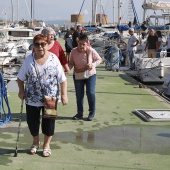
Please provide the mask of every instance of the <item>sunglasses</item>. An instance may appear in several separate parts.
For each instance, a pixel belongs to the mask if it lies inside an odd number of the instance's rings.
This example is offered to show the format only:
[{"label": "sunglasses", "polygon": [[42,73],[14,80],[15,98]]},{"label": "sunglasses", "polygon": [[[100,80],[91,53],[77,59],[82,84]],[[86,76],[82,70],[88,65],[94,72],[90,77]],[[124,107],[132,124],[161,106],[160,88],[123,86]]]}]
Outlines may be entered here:
[{"label": "sunglasses", "polygon": [[46,46],[47,43],[45,42],[41,42],[43,43],[34,43],[34,47],[37,48],[39,48],[41,45],[42,48]]}]

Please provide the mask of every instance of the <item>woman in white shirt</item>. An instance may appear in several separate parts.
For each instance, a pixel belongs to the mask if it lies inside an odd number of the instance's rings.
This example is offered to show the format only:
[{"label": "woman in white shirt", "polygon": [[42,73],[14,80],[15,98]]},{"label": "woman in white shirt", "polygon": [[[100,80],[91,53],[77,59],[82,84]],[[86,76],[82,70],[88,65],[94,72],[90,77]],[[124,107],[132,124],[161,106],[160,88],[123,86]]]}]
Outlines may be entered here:
[{"label": "woman in white shirt", "polygon": [[[18,74],[18,83],[19,91],[18,95],[21,100],[25,99],[26,106],[26,110],[27,122],[29,129],[33,139],[32,145],[30,149],[30,154],[35,154],[39,147],[40,142],[39,138],[40,116],[40,111],[44,112],[44,100],[43,95],[47,95],[56,96],[58,88],[57,84],[60,83],[61,89],[61,100],[63,105],[66,105],[68,101],[67,94],[67,81],[58,57],[54,54],[49,52],[48,50],[47,37],[41,34],[37,34],[33,39],[34,49],[35,52],[28,56],[25,60]],[[42,117],[42,133],[44,134],[43,153],[43,157],[49,157],[51,154],[50,144],[53,134],[54,136],[55,123],[55,119],[49,119]],[[24,85],[24,81],[26,82]]]}]

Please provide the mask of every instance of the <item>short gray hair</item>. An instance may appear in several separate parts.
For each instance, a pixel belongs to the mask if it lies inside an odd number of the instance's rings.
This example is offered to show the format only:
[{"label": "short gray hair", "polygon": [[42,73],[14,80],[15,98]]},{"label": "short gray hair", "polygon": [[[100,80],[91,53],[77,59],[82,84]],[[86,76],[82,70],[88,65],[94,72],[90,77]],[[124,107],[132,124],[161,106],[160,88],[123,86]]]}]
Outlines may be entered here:
[{"label": "short gray hair", "polygon": [[134,33],[134,29],[132,28],[130,28],[129,31],[133,31]]},{"label": "short gray hair", "polygon": [[44,35],[47,36],[49,32],[53,32],[54,34],[55,35],[56,35],[55,31],[53,31],[55,30],[50,27],[47,27],[45,28],[41,31],[42,32],[40,33]]}]

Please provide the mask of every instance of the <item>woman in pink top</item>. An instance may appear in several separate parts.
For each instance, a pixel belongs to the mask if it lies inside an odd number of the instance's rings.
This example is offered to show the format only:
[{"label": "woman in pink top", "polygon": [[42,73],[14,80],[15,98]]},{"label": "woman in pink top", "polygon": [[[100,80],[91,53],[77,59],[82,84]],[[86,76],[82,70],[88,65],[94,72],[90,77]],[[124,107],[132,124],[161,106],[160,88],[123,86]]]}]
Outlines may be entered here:
[{"label": "woman in pink top", "polygon": [[[84,86],[86,86],[86,91],[89,107],[89,114],[87,120],[89,121],[93,120],[94,116],[95,116],[96,104],[95,94],[96,76],[96,66],[100,64],[102,60],[98,53],[97,54],[96,50],[88,46],[88,39],[87,35],[83,34],[84,35],[80,35],[78,43],[78,47],[74,48],[71,52],[71,56],[69,66],[70,69],[74,68],[73,78],[75,87],[77,104],[77,113],[73,118],[74,120],[83,119],[83,114],[84,108],[83,110],[84,100]],[[79,72],[82,72],[88,69],[89,73],[89,77],[88,79],[78,80],[75,79],[75,74]]]}]

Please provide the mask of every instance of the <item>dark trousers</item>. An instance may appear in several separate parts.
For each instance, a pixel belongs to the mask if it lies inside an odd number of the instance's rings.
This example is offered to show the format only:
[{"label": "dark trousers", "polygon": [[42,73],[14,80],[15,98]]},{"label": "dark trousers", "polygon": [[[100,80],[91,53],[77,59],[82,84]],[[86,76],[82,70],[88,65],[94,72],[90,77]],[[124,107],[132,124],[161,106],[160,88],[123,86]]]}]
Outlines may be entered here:
[{"label": "dark trousers", "polygon": [[[32,136],[37,136],[39,135],[40,121],[40,113],[42,109],[42,113],[44,111],[44,107],[38,107],[34,106],[26,105],[26,112],[27,122],[30,132]],[[55,119],[47,118],[42,118],[42,125],[41,123],[42,133],[45,134],[47,136],[52,136],[54,135],[55,125]]]},{"label": "dark trousers", "polygon": [[77,106],[77,112],[79,113],[83,113],[84,109],[83,110],[84,100],[84,92],[85,90],[84,89],[86,85],[86,93],[88,101],[89,108],[89,112],[90,112],[94,113],[96,108],[96,103],[95,92],[96,78],[96,74],[92,76],[87,79],[83,80],[75,80],[75,76],[73,76],[74,83],[75,87],[76,94]]}]

